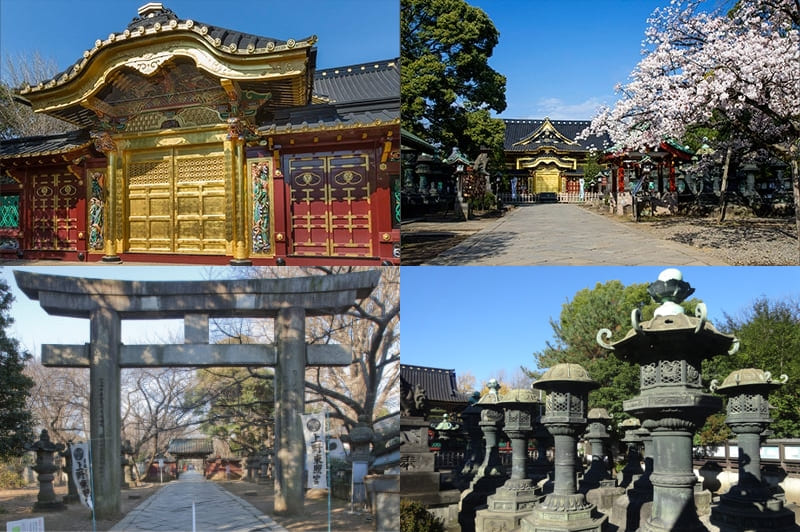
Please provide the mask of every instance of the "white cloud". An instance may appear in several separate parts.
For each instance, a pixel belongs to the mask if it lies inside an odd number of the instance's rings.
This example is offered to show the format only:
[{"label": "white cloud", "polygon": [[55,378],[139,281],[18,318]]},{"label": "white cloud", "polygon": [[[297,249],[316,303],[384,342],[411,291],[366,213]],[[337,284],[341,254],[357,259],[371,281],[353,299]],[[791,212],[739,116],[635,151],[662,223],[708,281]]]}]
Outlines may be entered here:
[{"label": "white cloud", "polygon": [[576,103],[568,103],[557,97],[541,98],[536,104],[534,110],[535,115],[529,118],[542,118],[546,116],[552,119],[559,120],[589,120],[594,117],[598,109],[603,103],[598,97],[592,97],[582,102]]}]

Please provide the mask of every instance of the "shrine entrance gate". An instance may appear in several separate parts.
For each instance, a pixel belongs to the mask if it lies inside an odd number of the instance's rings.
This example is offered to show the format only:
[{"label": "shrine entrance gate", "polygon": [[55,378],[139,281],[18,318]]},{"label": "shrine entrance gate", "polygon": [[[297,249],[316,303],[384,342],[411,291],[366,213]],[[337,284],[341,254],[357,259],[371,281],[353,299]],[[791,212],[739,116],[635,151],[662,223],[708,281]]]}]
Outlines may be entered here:
[{"label": "shrine entrance gate", "polygon": [[[275,366],[275,513],[296,516],[303,509],[303,432],[298,414],[304,412],[304,374],[307,365],[348,366],[352,359],[351,351],[340,345],[305,345],[305,320],[307,316],[332,315],[342,313],[370,294],[380,279],[380,270],[348,274],[291,278],[214,281],[123,281],[79,278],[18,271],[13,272],[19,288],[51,315],[90,319],[90,343],[82,345],[42,345],[42,364],[51,367],[88,367],[90,371],[90,431],[93,444],[93,476],[96,516],[101,519],[114,518],[120,513],[121,437],[120,404],[120,368],[127,367]],[[209,344],[208,318],[238,318],[274,318],[276,345],[252,344]],[[185,343],[168,345],[121,345],[121,319],[177,319],[184,319]]]}]

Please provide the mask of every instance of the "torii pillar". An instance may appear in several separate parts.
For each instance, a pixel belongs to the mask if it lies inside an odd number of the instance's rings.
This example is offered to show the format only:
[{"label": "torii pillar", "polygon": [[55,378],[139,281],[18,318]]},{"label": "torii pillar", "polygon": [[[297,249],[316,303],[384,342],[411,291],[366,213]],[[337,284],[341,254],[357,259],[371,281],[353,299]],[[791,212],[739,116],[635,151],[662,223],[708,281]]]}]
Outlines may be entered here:
[{"label": "torii pillar", "polygon": [[[95,509],[98,518],[114,518],[120,513],[121,436],[120,411],[120,368],[128,367],[274,366],[276,435],[275,513],[297,516],[303,509],[303,435],[299,416],[304,410],[304,374],[306,365],[348,366],[353,355],[341,345],[305,345],[305,317],[343,313],[372,292],[380,279],[380,269],[349,274],[290,278],[217,281],[147,282],[91,279],[13,271],[19,288],[51,315],[90,319],[90,343],[85,345],[42,345],[42,362],[45,366],[68,367],[88,367],[90,371],[90,425],[92,444]],[[232,344],[208,345],[208,318],[242,317],[275,319],[276,345]],[[121,319],[184,319],[185,344],[125,346],[120,343]]]}]

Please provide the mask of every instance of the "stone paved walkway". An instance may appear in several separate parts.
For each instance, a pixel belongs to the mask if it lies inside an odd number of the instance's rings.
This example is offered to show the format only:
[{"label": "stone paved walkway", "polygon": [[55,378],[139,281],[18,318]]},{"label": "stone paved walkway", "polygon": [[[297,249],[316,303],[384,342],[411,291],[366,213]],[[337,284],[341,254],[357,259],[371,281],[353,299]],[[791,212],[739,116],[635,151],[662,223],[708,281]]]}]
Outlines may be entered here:
[{"label": "stone paved walkway", "polygon": [[192,504],[195,503],[195,531],[217,531],[236,532],[259,531],[288,532],[270,517],[262,514],[257,508],[230,493],[211,481],[206,481],[200,473],[195,471],[187,471],[181,475],[180,480],[168,484],[138,506],[110,530],[115,531],[192,531]]},{"label": "stone paved walkway", "polygon": [[659,239],[577,206],[565,204],[537,204],[517,208],[484,229],[426,263],[430,265],[672,265],[676,266],[725,264],[702,250],[678,243]]}]

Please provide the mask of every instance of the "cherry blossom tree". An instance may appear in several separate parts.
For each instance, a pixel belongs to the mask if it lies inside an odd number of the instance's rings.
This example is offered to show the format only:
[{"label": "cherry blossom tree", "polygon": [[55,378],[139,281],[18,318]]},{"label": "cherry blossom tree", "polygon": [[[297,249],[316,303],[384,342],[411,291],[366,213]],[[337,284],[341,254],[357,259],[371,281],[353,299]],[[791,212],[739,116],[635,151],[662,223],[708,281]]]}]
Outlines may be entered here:
[{"label": "cherry blossom tree", "polygon": [[682,138],[690,128],[705,127],[724,130],[728,133],[717,139],[717,149],[729,159],[732,153],[751,153],[767,150],[787,163],[791,169],[797,228],[800,236],[800,47],[800,0],[740,0],[727,11],[707,9],[709,2],[698,0],[673,0],[668,7],[657,9],[651,16],[643,45],[643,58],[631,74],[628,84],[616,87],[621,97],[613,107],[601,109],[584,134],[607,133],[616,144],[635,149],[657,146],[664,138]]}]

